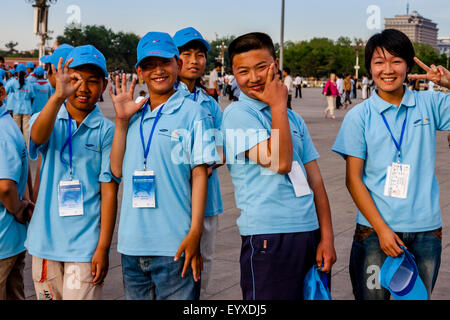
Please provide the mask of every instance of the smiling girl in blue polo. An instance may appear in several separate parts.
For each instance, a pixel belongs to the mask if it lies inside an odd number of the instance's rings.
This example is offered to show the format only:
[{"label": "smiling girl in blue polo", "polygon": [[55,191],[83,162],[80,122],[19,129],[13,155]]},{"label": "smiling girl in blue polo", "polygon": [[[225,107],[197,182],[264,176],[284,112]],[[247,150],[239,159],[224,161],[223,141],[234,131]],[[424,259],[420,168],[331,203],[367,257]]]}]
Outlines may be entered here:
[{"label": "smiling girl in blue polo", "polygon": [[371,37],[366,46],[365,53],[366,66],[378,88],[371,97],[353,108],[345,117],[332,150],[343,156],[347,163],[346,184],[358,209],[356,229],[351,252],[350,265],[350,273],[355,299],[389,299],[389,292],[378,285],[370,286],[373,266],[381,267],[386,256],[396,257],[403,252],[400,246],[405,246],[415,257],[419,272],[430,296],[438,274],[442,247],[441,242],[441,214],[439,204],[439,185],[435,175],[436,130],[450,130],[450,96],[441,92],[421,92],[408,90],[404,83],[415,61],[428,72],[425,76],[414,76],[424,78],[449,88],[449,72],[440,66],[427,67],[416,58],[412,44],[406,35],[396,30],[388,29]]}]

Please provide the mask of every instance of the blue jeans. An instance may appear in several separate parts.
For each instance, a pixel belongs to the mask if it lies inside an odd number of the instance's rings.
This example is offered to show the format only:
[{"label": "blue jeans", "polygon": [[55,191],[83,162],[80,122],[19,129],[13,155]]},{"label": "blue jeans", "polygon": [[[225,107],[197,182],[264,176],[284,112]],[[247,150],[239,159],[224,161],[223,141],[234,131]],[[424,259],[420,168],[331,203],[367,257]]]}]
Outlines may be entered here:
[{"label": "blue jeans", "polygon": [[[387,256],[380,248],[378,237],[373,228],[357,224],[352,245],[349,270],[354,294],[356,300],[389,300],[390,296],[390,292],[379,284],[379,272]],[[427,289],[429,298],[430,298],[437,278],[441,260],[442,244],[442,228],[426,232],[396,233],[405,244],[409,252],[414,255],[416,264],[421,278]]]},{"label": "blue jeans", "polygon": [[174,257],[166,256],[130,256],[122,254],[122,269],[125,298],[127,300],[193,300],[195,296],[195,290],[191,267],[189,267],[184,277],[181,277],[184,263],[184,257],[180,258],[177,262],[173,261]]}]

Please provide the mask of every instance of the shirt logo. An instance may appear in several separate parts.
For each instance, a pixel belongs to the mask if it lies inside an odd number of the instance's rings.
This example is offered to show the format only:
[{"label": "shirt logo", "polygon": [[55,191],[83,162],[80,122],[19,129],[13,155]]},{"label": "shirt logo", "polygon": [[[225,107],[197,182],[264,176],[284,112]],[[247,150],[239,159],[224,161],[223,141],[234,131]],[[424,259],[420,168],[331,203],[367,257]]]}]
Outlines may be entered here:
[{"label": "shirt logo", "polygon": [[167,129],[160,129],[160,132],[167,132],[169,130]]},{"label": "shirt logo", "polygon": [[428,118],[424,118],[426,119],[417,119],[414,123],[413,122],[414,126],[420,126],[429,125],[430,123],[430,119]]}]

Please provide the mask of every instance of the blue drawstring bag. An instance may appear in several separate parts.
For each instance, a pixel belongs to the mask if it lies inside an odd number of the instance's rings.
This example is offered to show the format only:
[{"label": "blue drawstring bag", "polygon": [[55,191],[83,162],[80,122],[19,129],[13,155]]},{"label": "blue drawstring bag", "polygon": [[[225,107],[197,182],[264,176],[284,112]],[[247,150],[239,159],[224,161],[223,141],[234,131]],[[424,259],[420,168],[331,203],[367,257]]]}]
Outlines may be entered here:
[{"label": "blue drawstring bag", "polygon": [[328,279],[327,274],[319,271],[317,265],[314,265],[308,272],[305,277],[303,289],[303,294],[304,300],[332,300],[331,294],[328,288]]}]

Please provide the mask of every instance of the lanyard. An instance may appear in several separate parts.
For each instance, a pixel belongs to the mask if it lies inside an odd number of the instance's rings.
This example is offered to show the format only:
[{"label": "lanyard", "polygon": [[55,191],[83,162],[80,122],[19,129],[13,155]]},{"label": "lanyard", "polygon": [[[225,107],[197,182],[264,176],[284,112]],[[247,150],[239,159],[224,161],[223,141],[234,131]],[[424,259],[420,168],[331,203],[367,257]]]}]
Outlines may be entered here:
[{"label": "lanyard", "polygon": [[66,147],[68,146],[69,150],[69,169],[70,179],[72,182],[73,175],[72,156],[72,129],[71,131],[72,123],[72,119],[69,113],[68,115],[68,137],[61,151],[60,156],[61,162],[62,162],[66,164],[68,163],[63,159],[63,154]]},{"label": "lanyard", "polygon": [[381,115],[386,126],[388,130],[395,145],[398,152],[398,156],[397,159],[400,164],[401,149],[401,145],[402,143],[405,130],[406,127],[407,115],[408,108],[406,108],[405,111],[405,118],[403,123],[402,128],[401,134],[399,142],[396,141],[385,117],[383,113],[381,113]]},{"label": "lanyard", "polygon": [[4,112],[0,117],[1,118],[6,115],[10,113],[9,112],[8,110]]},{"label": "lanyard", "polygon": [[147,159],[149,152],[153,134],[157,123],[159,120],[161,112],[164,106],[164,104],[160,107],[158,111],[151,130],[149,139],[146,147],[145,145],[143,133],[143,124],[144,116],[147,110],[148,105],[149,107],[149,102],[147,101],[143,108],[140,125],[140,134],[142,145],[144,152],[144,171],[146,171]]},{"label": "lanyard", "polygon": [[[198,88],[194,87],[194,94],[193,101],[196,102],[197,100],[197,89]],[[175,84],[175,90],[178,90],[179,83],[178,80]]]}]

